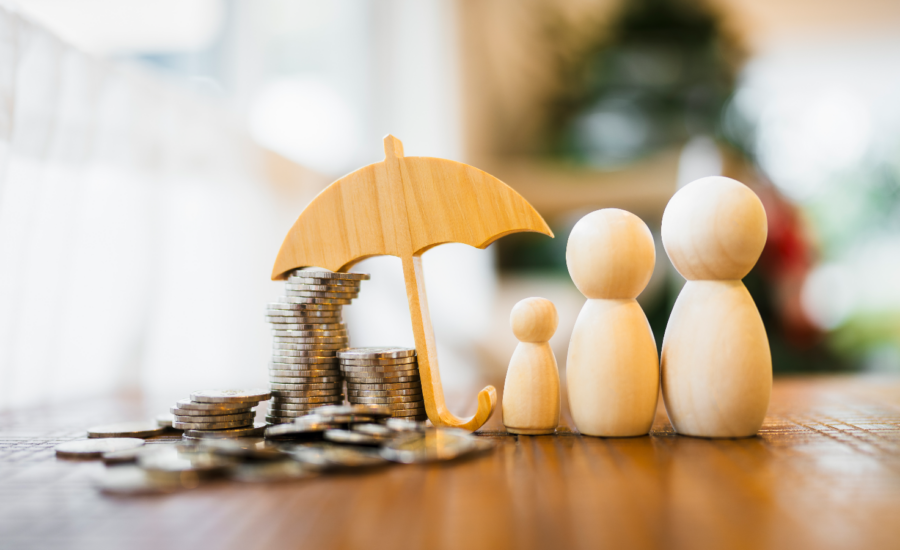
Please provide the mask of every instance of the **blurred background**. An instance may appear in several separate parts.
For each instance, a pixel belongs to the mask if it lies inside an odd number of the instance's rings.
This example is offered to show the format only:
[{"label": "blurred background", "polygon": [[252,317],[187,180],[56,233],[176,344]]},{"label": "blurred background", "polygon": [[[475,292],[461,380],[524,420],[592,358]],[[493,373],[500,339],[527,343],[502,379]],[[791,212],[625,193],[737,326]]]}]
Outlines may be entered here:
[{"label": "blurred background", "polygon": [[[488,382],[501,386],[515,342],[508,325],[509,310],[521,298],[538,295],[555,301],[561,325],[552,341],[563,376],[568,338],[584,299],[567,276],[564,254],[568,231],[581,216],[596,209],[619,206],[644,218],[658,244],[656,271],[641,300],[659,342],[682,281],[658,243],[662,211],[677,188],[699,177],[722,174],[749,184],[763,200],[769,217],[769,239],[761,261],[745,281],[761,311],[770,338],[775,374],[856,371],[900,371],[900,101],[900,3],[877,0],[428,0],[331,1],[281,0],[24,0],[0,6],[0,408],[77,399],[123,390],[179,397],[201,386],[265,385],[270,341],[262,310],[282,289],[268,278],[281,241],[305,205],[330,182],[353,169],[383,159],[381,137],[390,132],[404,141],[406,154],[451,158],[486,170],[515,188],[545,216],[557,238],[526,234],[507,236],[483,251],[456,244],[434,248],[423,256],[444,384],[458,415],[474,410],[475,391]],[[355,304],[344,309],[353,345],[413,345],[399,259],[374,257],[354,269],[373,273]]]}]

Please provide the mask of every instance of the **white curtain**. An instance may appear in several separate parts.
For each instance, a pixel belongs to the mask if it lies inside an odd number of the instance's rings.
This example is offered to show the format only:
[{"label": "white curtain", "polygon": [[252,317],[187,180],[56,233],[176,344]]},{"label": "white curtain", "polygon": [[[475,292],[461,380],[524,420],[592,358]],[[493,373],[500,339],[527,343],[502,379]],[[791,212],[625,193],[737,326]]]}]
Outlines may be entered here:
[{"label": "white curtain", "polygon": [[223,108],[208,98],[196,98],[160,77],[86,56],[11,11],[0,9],[0,408],[90,396],[131,387],[170,392],[200,385],[264,384],[268,339],[262,306],[280,290],[267,277],[278,246],[299,209],[278,207],[278,197],[263,175],[262,154]]}]

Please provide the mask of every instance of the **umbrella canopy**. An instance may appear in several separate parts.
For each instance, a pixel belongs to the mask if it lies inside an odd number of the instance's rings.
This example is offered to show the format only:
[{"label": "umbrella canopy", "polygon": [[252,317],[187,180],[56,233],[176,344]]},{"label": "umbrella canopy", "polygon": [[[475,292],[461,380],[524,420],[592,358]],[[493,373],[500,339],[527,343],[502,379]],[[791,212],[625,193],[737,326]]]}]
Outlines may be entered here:
[{"label": "umbrella canopy", "polygon": [[438,244],[453,242],[484,248],[499,238],[512,233],[528,231],[554,236],[544,220],[528,202],[503,182],[481,170],[455,161],[425,157],[404,157],[402,143],[391,135],[384,139],[386,157],[384,161],[366,166],[330,184],[303,211],[284,240],[273,269],[272,280],[283,279],[294,269],[315,266],[337,271],[347,271],[357,262],[370,256],[389,255],[401,258],[410,308],[426,411],[433,424],[477,429],[488,419],[496,403],[496,391],[491,385],[480,392],[478,411],[474,417],[464,420],[456,418],[446,408],[440,383],[436,350],[426,301],[420,255]]}]

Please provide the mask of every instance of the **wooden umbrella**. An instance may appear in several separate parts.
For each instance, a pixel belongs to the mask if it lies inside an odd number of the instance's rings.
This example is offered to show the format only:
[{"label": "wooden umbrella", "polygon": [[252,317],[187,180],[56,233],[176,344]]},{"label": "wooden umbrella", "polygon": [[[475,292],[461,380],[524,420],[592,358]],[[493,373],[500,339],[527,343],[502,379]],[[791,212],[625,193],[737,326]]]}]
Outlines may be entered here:
[{"label": "wooden umbrella", "polygon": [[476,430],[488,420],[496,404],[497,392],[492,385],[479,392],[477,413],[469,419],[456,418],[446,407],[439,372],[436,347],[425,292],[421,255],[436,245],[454,242],[484,248],[502,236],[518,232],[531,231],[553,236],[545,221],[527,201],[501,181],[476,168],[450,160],[425,157],[404,157],[402,142],[389,134],[384,140],[385,160],[364,167],[330,184],[303,211],[284,240],[274,265],[272,280],[284,279],[293,269],[316,266],[336,271],[346,271],[359,261],[372,256],[391,255],[401,258],[418,359],[418,365],[427,415],[434,425]]}]

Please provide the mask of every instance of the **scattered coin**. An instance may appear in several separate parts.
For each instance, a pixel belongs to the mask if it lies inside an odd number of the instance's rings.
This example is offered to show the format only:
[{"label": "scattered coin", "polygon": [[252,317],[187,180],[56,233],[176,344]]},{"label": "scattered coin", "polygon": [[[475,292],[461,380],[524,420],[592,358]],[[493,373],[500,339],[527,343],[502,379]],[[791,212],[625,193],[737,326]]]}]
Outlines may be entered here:
[{"label": "scattered coin", "polygon": [[93,427],[87,430],[89,438],[147,438],[165,433],[165,428],[159,426],[154,422],[139,421],[137,422],[127,422]]},{"label": "scattered coin", "polygon": [[266,439],[271,440],[292,440],[313,441],[322,440],[326,431],[334,428],[334,424],[326,422],[291,422],[291,423],[269,426],[266,430]]},{"label": "scattered coin", "polygon": [[178,429],[185,430],[219,430],[239,428],[248,426],[252,424],[253,419],[251,416],[240,420],[224,422],[181,422],[177,421],[173,423],[173,426]]},{"label": "scattered coin", "polygon": [[256,415],[255,412],[248,413],[229,415],[203,416],[189,415],[191,416],[175,416],[174,423],[222,423],[241,422],[250,423]]},{"label": "scattered coin", "polygon": [[214,438],[223,437],[227,438],[250,437],[260,437],[264,435],[266,424],[258,422],[250,426],[240,428],[219,430],[197,429],[193,429],[186,431],[183,437],[190,439],[207,438],[211,437]]},{"label": "scattered coin", "polygon": [[170,411],[174,416],[206,417],[220,417],[244,414],[251,414],[254,410],[248,407],[219,410],[202,410],[170,407]]},{"label": "scattered coin", "polygon": [[392,430],[400,432],[419,431],[423,431],[427,428],[424,422],[418,422],[398,417],[387,419],[384,426]]},{"label": "scattered coin", "polygon": [[288,279],[289,282],[294,282],[290,279],[301,277],[323,279],[351,280],[355,281],[370,280],[370,274],[358,273],[353,273],[335,272],[319,270],[311,270],[301,269],[292,272]]},{"label": "scattered coin", "polygon": [[375,449],[369,449],[326,443],[299,445],[289,451],[296,461],[306,464],[327,468],[340,468],[345,467],[354,468],[378,466],[386,464],[386,459]]},{"label": "scattered coin", "polygon": [[[176,408],[181,409],[189,409],[201,411],[233,411],[249,410],[258,405],[259,401],[232,403],[200,403],[194,402],[189,399],[181,399],[176,404]],[[221,414],[232,414],[232,412],[224,412]],[[207,414],[214,414],[213,412]]]},{"label": "scattered coin", "polygon": [[100,458],[106,453],[139,447],[145,444],[143,439],[126,437],[105,437],[101,439],[90,439],[71,441],[55,446],[56,456],[61,458],[84,459],[93,459]]},{"label": "scattered coin", "polygon": [[277,446],[261,438],[237,438],[233,439],[217,438],[208,438],[200,441],[200,450],[231,457],[248,460],[279,460],[285,458],[285,453]]},{"label": "scattered coin", "polygon": [[478,438],[461,429],[449,428],[434,428],[417,434],[413,437],[403,438],[389,442],[381,450],[381,455],[388,460],[404,463],[415,463],[445,460],[450,460],[466,454],[490,448],[493,444],[488,440],[483,440],[479,442]]},{"label": "scattered coin", "polygon": [[258,389],[251,389],[247,390],[204,390],[191,393],[191,400],[196,402],[207,403],[238,403],[257,402],[267,400],[272,396],[269,391]]},{"label": "scattered coin", "polygon": [[184,482],[180,476],[166,476],[152,475],[142,468],[135,466],[119,466],[112,468],[106,468],[100,476],[94,482],[101,491],[108,494],[123,495],[134,495],[163,494],[185,489],[195,488],[199,483],[192,485]]},{"label": "scattered coin", "polygon": [[212,477],[223,474],[236,463],[232,460],[207,452],[198,451],[194,448],[187,449],[183,447],[168,446],[160,451],[138,456],[138,465],[146,471],[151,472],[176,472],[180,473],[191,472],[201,477]]},{"label": "scattered coin", "polygon": [[386,441],[385,437],[348,430],[338,429],[326,430],[324,434],[325,439],[334,443],[367,446],[373,446],[377,447]]}]

